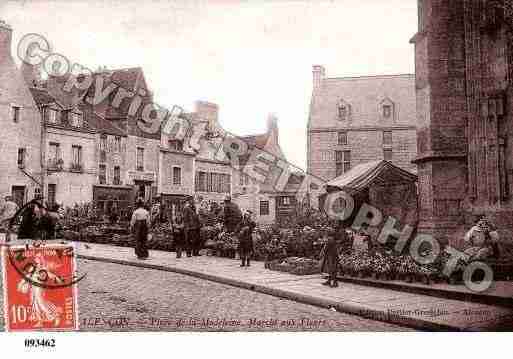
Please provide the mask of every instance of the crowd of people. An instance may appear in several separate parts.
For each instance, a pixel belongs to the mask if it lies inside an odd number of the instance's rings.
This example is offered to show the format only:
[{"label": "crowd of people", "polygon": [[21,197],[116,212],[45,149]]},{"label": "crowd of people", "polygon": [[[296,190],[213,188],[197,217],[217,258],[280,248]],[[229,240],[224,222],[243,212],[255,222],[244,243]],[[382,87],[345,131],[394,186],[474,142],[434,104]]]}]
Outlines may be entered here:
[{"label": "crowd of people", "polygon": [[[176,252],[176,258],[181,258],[184,251],[187,257],[200,256],[200,251],[202,248],[202,243],[200,231],[201,227],[199,212],[196,206],[194,198],[190,197],[186,202],[183,209],[170,218],[168,222],[170,233],[172,234]],[[250,266],[250,260],[253,249],[253,243],[252,236],[257,224],[252,218],[252,211],[247,211],[243,214],[238,205],[232,201],[230,196],[227,196],[224,201],[221,218],[226,232],[234,235],[239,238],[239,252],[241,260],[241,267]],[[160,205],[157,201],[149,210],[142,199],[138,199],[136,209],[131,216],[130,225],[130,229],[135,239],[135,253],[138,259],[144,260],[148,258],[148,251],[146,247],[146,243],[151,233],[151,228],[162,220],[162,210]]]},{"label": "crowd of people", "polygon": [[[189,197],[182,209],[170,216],[157,200],[151,207],[141,199],[137,199],[135,208],[130,217],[129,228],[135,240],[135,254],[140,260],[148,259],[149,253],[146,244],[154,227],[163,223],[167,226],[176,250],[176,258],[199,256],[202,248],[200,212],[196,206],[194,198]],[[11,196],[6,196],[0,208],[0,227],[6,234],[7,242],[13,232],[13,223],[18,217],[22,220],[18,221],[17,238],[56,239],[58,226],[65,216],[65,210],[57,204],[50,206],[37,199],[30,201],[20,209]],[[353,251],[366,252],[374,245],[365,223],[359,230],[355,232],[341,225],[334,230],[327,230],[320,234],[325,244],[322,250],[322,271],[329,274],[328,280],[323,284],[333,287],[338,287],[337,277],[340,254],[349,245]],[[241,267],[249,267],[253,250],[253,236],[256,226],[251,211],[242,212],[238,205],[227,196],[217,218],[221,219],[225,232],[238,238]],[[472,261],[499,257],[499,237],[496,227],[484,216],[480,216],[463,238],[466,245],[465,253]],[[120,218],[111,214],[111,221],[115,224]]]}]

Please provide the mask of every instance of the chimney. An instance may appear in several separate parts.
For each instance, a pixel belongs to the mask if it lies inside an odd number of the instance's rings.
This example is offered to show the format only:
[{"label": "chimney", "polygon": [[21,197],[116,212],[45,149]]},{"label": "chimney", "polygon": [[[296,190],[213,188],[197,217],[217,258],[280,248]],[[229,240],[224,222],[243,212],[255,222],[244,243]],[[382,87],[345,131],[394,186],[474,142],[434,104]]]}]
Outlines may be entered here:
[{"label": "chimney", "polygon": [[313,89],[316,90],[320,88],[322,84],[322,82],[325,77],[325,68],[321,65],[313,65],[312,69],[313,77]]},{"label": "chimney", "polygon": [[4,21],[0,20],[0,60],[4,59],[9,56],[10,58],[11,56],[12,33],[12,28],[6,23]]},{"label": "chimney", "polygon": [[22,62],[21,69],[22,74],[26,84],[30,87],[40,87],[42,84],[42,78],[41,69],[40,65],[36,65],[38,66],[27,64],[29,63]]},{"label": "chimney", "polygon": [[272,113],[268,115],[267,124],[267,132],[269,136],[273,137],[277,144],[278,142],[279,136],[278,121],[277,116]]},{"label": "chimney", "polygon": [[195,106],[197,117],[200,119],[208,121],[209,129],[213,130],[218,127],[218,113],[219,109],[217,104],[212,103],[204,101],[196,101]]}]

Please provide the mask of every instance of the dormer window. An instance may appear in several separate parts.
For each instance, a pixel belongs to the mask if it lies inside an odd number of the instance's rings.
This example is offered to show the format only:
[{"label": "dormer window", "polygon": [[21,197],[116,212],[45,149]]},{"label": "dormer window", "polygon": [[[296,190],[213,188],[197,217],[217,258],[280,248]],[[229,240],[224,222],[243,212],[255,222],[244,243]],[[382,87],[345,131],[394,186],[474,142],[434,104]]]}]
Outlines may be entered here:
[{"label": "dormer window", "polygon": [[350,105],[345,102],[344,100],[340,100],[340,101],[338,104],[337,111],[338,119],[342,121],[349,120],[351,109]]},{"label": "dormer window", "polygon": [[76,127],[82,127],[83,125],[83,114],[79,113],[72,112],[71,115],[71,120],[70,122],[71,126]]},{"label": "dormer window", "polygon": [[57,124],[58,122],[58,111],[54,109],[50,108],[48,110],[48,123],[53,124]]},{"label": "dormer window", "polygon": [[344,105],[339,105],[338,111],[338,115],[341,120],[346,120],[347,118],[347,107]]},{"label": "dormer window", "polygon": [[390,118],[392,114],[392,107],[389,105],[383,105],[383,117],[386,118]]},{"label": "dormer window", "polygon": [[381,119],[388,120],[392,119],[392,121],[395,117],[395,107],[394,102],[392,102],[389,98],[385,98],[380,102],[378,107],[379,115]]}]

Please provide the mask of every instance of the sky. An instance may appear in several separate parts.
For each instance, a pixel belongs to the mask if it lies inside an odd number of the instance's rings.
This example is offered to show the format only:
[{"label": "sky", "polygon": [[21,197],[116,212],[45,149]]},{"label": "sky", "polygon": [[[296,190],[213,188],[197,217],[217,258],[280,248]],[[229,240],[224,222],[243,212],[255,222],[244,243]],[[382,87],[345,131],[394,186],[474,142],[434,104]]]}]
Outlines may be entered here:
[{"label": "sky", "polygon": [[164,1],[160,0],[1,0],[0,18],[13,27],[13,55],[20,37],[28,33],[40,33],[50,42],[53,51],[64,55],[70,60],[94,70],[101,66],[109,68],[142,67],[149,87],[153,92],[155,102],[170,109],[176,104],[191,112],[197,99],[216,103],[220,106],[219,121],[228,132],[242,135],[265,132],[268,114],[273,113],[278,119],[281,146],[289,162],[301,168],[306,168],[306,128],[312,88],[312,64],[325,65],[327,77],[414,73],[414,48],[408,41],[417,31],[417,0],[340,0],[336,1],[228,0],[195,1],[191,0]]}]

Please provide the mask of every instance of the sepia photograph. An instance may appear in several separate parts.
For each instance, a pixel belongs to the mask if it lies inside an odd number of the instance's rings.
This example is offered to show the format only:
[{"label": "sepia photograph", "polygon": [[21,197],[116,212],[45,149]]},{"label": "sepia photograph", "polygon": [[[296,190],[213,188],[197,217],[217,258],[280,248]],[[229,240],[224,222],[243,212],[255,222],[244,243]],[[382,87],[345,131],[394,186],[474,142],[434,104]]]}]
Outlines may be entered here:
[{"label": "sepia photograph", "polygon": [[122,334],[125,341],[146,333],[201,336],[216,333],[293,333],[298,341],[302,334],[366,333],[465,332],[511,332],[513,326],[513,0],[138,0],[2,0],[0,7],[0,154],[0,342],[16,339],[18,349],[41,352],[56,349],[64,342],[63,332],[75,332],[74,340],[84,344],[84,332]]}]

